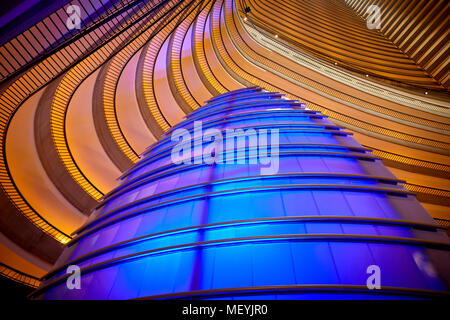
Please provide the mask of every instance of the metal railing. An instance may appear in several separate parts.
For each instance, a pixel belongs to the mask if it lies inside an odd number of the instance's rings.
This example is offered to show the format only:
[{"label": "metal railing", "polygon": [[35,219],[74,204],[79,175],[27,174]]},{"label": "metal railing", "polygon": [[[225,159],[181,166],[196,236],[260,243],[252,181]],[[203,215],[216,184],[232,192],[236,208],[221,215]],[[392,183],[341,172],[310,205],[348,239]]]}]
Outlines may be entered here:
[{"label": "metal railing", "polygon": [[4,264],[0,262],[0,274],[5,277],[14,281],[33,288],[37,288],[40,284],[40,282],[38,278],[27,274],[20,271]]},{"label": "metal railing", "polygon": [[[127,0],[113,1],[106,0],[94,2],[90,0],[71,1],[25,31],[17,35],[0,47],[0,83],[4,83],[25,71],[37,63],[42,61],[64,49],[63,54],[52,60],[59,66],[85,56],[91,51],[129,24],[135,22],[131,18],[139,15],[145,7],[156,5],[158,1]],[[68,22],[73,20],[67,9],[71,6],[76,6],[80,9],[79,22],[76,27],[71,28]],[[74,42],[78,45],[73,46]]]}]

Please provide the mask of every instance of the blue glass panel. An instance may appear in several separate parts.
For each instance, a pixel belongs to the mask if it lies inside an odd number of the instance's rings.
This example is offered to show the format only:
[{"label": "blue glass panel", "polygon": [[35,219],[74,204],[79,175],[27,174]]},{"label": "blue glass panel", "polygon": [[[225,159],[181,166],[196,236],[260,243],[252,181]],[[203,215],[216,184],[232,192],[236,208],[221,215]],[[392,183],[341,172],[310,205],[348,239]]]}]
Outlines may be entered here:
[{"label": "blue glass panel", "polygon": [[292,251],[293,263],[296,279],[296,284],[325,284],[330,285],[339,283],[337,272],[333,259],[330,248],[327,242],[291,242],[290,244]]},{"label": "blue glass panel", "polygon": [[311,191],[283,191],[282,194],[284,209],[286,216],[299,216],[320,215]]},{"label": "blue glass panel", "polygon": [[347,285],[353,285],[366,286],[367,278],[371,275],[367,273],[367,267],[376,264],[366,243],[356,243],[346,242],[342,243],[336,242],[330,242],[330,246],[340,283]]},{"label": "blue glass panel", "polygon": [[370,243],[368,245],[372,253],[375,260],[375,264],[379,266],[381,271],[381,286],[403,287],[410,288],[419,288],[426,289],[427,286],[416,264],[410,254],[407,246],[392,245],[380,243],[381,244]]},{"label": "blue glass panel", "polygon": [[214,267],[213,284],[212,288],[216,289],[219,288],[248,287],[252,286],[253,271],[252,264],[252,256],[247,253],[252,249],[252,245],[234,245],[236,246],[224,247],[217,247],[215,254]]},{"label": "blue glass panel", "polygon": [[294,254],[291,250],[289,243],[272,243],[268,244],[255,244],[252,249],[253,273],[253,285],[256,286],[284,285],[295,283],[296,281],[293,263],[293,256]]},{"label": "blue glass panel", "polygon": [[[345,192],[337,191],[313,191],[313,196],[316,201],[317,206],[321,215],[326,215],[349,216],[353,216],[353,214],[349,207],[348,202],[344,196]],[[322,199],[327,199],[327,201],[320,200]]]},{"label": "blue glass panel", "polygon": [[93,273],[93,277],[90,283],[87,288],[86,293],[83,299],[94,299],[94,300],[102,298],[105,299],[107,298],[112,287],[115,281],[118,271],[118,266],[112,266],[108,268],[98,270]]},{"label": "blue glass panel", "polygon": [[140,259],[118,265],[118,270],[117,274],[115,278],[114,284],[109,292],[108,299],[112,299],[116,300],[123,299],[128,299],[137,297],[142,283],[142,275],[145,274],[147,263],[148,265],[149,261],[145,259]]},{"label": "blue glass panel", "polygon": [[168,254],[152,256],[147,258],[149,262],[145,271],[145,277],[141,277],[141,286],[139,296],[144,297],[155,295],[171,293],[174,291],[176,284],[176,276],[179,269],[182,269],[182,265],[180,265],[181,260],[181,256],[186,253],[180,252],[176,252]]}]

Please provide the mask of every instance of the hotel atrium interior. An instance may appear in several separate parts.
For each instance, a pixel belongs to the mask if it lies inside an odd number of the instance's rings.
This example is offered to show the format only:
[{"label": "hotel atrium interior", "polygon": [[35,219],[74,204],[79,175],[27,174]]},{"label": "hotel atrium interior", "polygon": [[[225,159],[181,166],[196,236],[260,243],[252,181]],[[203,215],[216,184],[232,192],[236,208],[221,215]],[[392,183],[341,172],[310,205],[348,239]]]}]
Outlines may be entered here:
[{"label": "hotel atrium interior", "polygon": [[[445,0],[21,0],[1,2],[0,14],[0,290],[2,297],[13,299],[241,299],[396,299],[448,297],[450,285],[450,27],[450,3]],[[174,163],[173,152],[178,132],[194,133],[199,123],[217,134],[231,128],[258,131],[258,149],[252,150],[251,139],[244,140],[242,163],[218,163],[215,149],[212,164],[194,150],[193,162]],[[258,163],[250,161],[276,137],[277,171],[265,175],[261,152]],[[380,281],[370,288],[370,270],[380,271]],[[74,264],[82,277],[69,286],[73,274],[69,270]],[[268,130],[270,135],[264,146],[259,142]],[[208,140],[200,136],[200,148]],[[274,162],[274,144],[269,145]]]}]

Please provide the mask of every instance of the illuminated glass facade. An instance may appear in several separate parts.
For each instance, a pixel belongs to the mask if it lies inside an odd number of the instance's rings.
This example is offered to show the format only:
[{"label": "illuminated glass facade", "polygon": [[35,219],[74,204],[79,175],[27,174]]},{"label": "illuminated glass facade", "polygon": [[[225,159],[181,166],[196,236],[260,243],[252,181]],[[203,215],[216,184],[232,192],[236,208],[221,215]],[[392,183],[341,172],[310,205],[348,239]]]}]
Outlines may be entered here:
[{"label": "illuminated glass facade", "polygon": [[[303,104],[255,87],[234,91],[213,98],[164,135],[160,141],[146,150],[137,164],[123,174],[120,186],[105,196],[88,221],[67,245],[54,270],[47,275],[34,297],[48,299],[217,298],[284,299],[310,299],[411,298],[435,296],[446,291],[449,277],[445,267],[450,259],[450,244],[444,230],[436,224],[415,198],[369,149],[363,147],[343,128],[335,125],[319,112],[307,109]],[[200,120],[204,131],[214,128],[221,132],[238,128],[271,131],[264,146],[259,139],[258,148],[264,147],[273,152],[274,145],[268,148],[275,128],[278,132],[278,171],[271,174],[261,174],[262,163],[250,163],[256,152],[247,138],[244,156],[236,149],[232,157],[246,159],[245,163],[203,163],[200,153],[192,152],[195,157],[191,163],[173,163],[172,152],[176,142],[171,135],[179,128],[194,134],[194,124]],[[66,283],[69,276],[66,271],[70,264],[81,268],[81,289],[68,289]],[[379,267],[381,289],[369,289],[370,266]],[[210,143],[203,140],[203,148]]]}]

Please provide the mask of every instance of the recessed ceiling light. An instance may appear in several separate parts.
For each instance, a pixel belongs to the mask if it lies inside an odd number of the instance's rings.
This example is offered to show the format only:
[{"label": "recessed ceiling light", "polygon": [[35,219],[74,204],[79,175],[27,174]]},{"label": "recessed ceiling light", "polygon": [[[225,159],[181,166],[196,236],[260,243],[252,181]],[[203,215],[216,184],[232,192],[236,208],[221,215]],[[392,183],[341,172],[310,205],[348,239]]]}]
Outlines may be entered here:
[{"label": "recessed ceiling light", "polygon": [[275,38],[278,38],[278,35],[276,33]]}]

